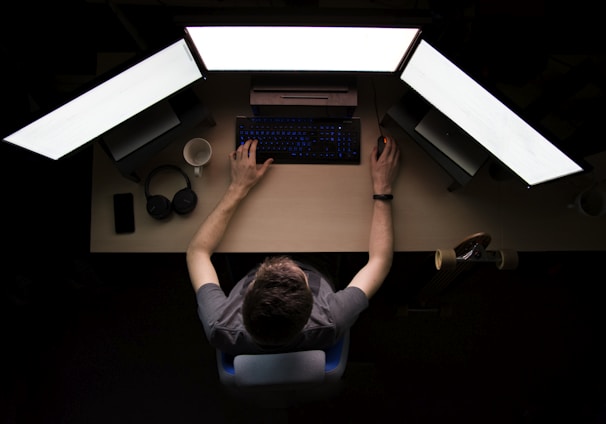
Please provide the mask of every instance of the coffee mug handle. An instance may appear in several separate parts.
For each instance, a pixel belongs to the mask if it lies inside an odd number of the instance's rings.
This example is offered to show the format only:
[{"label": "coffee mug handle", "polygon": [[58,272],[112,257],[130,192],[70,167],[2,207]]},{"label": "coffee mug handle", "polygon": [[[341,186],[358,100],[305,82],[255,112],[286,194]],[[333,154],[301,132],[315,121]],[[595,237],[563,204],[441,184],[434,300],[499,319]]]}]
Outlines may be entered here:
[{"label": "coffee mug handle", "polygon": [[195,177],[199,177],[201,176],[203,167],[201,166],[195,166],[194,169],[194,173]]}]

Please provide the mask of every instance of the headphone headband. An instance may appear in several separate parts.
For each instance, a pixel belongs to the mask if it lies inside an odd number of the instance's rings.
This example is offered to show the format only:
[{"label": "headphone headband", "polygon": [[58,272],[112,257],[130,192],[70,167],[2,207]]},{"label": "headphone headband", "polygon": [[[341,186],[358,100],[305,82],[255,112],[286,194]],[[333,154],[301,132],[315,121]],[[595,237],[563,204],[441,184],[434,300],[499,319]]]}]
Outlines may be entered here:
[{"label": "headphone headband", "polygon": [[170,164],[166,164],[157,167],[150,172],[145,181],[145,194],[146,198],[150,198],[149,188],[152,178],[157,174],[163,171],[173,170],[181,174],[184,178],[186,182],[188,189],[191,189],[191,183],[189,178],[185,172],[179,167],[175,165]]},{"label": "headphone headband", "polygon": [[[145,194],[147,201],[146,208],[148,213],[153,217],[157,219],[163,219],[168,217],[172,210],[181,215],[187,214],[193,210],[197,203],[197,194],[191,188],[191,183],[189,178],[185,172],[179,167],[175,165],[168,164],[159,166],[151,171],[145,181]],[[179,190],[173,197],[172,201],[162,195],[151,195],[149,192],[149,186],[152,178],[158,173],[163,171],[175,171],[181,174],[187,183],[187,187]]]}]

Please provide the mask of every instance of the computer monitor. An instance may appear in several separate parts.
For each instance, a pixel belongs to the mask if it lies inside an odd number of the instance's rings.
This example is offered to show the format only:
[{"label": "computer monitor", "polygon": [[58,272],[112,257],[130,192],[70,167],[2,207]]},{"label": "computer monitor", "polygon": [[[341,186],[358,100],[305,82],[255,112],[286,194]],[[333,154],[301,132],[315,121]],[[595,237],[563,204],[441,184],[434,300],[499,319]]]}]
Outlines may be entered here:
[{"label": "computer monitor", "polygon": [[475,140],[500,162],[516,174],[530,187],[584,171],[582,167],[513,111],[459,68],[445,56],[424,40],[420,40],[404,66],[401,79],[417,93]]},{"label": "computer monitor", "polygon": [[318,72],[327,73],[394,73],[399,72],[411,47],[420,34],[420,28],[386,27],[323,26],[237,26],[186,26],[185,31],[207,71],[253,72],[308,73]]},{"label": "computer monitor", "polygon": [[[184,89],[202,77],[201,71],[185,39],[181,39],[116,73],[107,78],[94,81],[92,85],[65,103],[38,118],[4,138],[5,141],[54,160],[61,158],[105,134],[112,129],[141,114]],[[164,120],[162,126],[158,126],[157,130],[163,132],[179,122],[177,115],[171,119]],[[147,134],[148,139],[158,134]]]}]

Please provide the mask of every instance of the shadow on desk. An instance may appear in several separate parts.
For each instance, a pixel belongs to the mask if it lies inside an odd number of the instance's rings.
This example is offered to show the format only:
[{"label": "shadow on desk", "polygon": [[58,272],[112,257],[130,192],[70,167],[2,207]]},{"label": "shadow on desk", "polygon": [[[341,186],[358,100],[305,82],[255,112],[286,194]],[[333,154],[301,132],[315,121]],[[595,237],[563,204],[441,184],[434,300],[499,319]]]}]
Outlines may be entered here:
[{"label": "shadow on desk", "polygon": [[[604,347],[598,343],[604,334],[603,285],[591,277],[605,253],[522,254],[520,269],[502,273],[492,266],[474,268],[434,300],[441,305],[449,305],[449,315],[406,307],[431,270],[431,253],[397,253],[391,274],[352,330],[349,363],[344,375],[345,390],[338,399],[291,408],[288,418],[291,423],[386,421],[396,414],[401,422],[443,422],[447,420],[474,422],[595,422],[604,412]],[[264,414],[253,408],[237,404],[223,393],[217,377],[214,350],[208,345],[197,317],[195,299],[188,279],[184,254],[87,254],[42,259],[37,267],[22,268],[4,279],[3,315],[4,353],[2,416],[4,422],[69,423],[263,422]],[[234,271],[223,264],[257,260],[244,254],[223,254],[214,256],[220,275]],[[342,276],[348,275],[366,261],[366,253],[341,254]]]}]

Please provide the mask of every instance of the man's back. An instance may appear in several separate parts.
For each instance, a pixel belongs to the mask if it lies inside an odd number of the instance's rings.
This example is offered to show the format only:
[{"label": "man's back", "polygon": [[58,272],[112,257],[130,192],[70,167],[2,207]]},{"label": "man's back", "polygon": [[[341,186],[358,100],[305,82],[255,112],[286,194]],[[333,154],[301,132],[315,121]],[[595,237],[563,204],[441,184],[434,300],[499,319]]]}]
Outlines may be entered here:
[{"label": "man's back", "polygon": [[299,262],[300,267],[306,273],[314,301],[311,315],[301,334],[290,343],[279,347],[267,347],[259,346],[246,331],[241,312],[243,300],[250,284],[254,280],[255,270],[251,271],[236,284],[227,296],[219,286],[214,284],[205,284],[197,291],[198,313],[210,343],[219,350],[231,354],[279,352],[326,348],[335,344],[354,323],[359,315],[368,305],[368,300],[360,289],[352,287],[335,292],[326,278],[311,266]]}]

